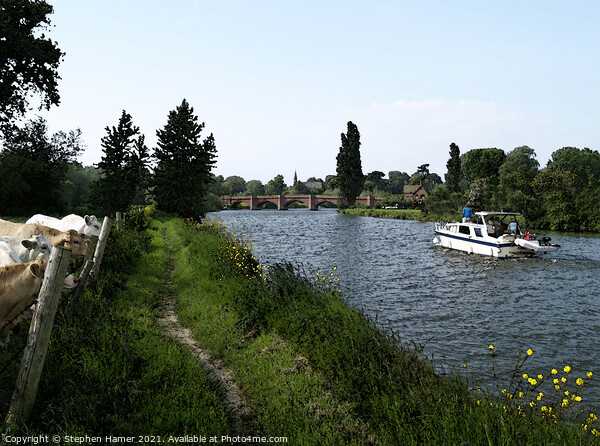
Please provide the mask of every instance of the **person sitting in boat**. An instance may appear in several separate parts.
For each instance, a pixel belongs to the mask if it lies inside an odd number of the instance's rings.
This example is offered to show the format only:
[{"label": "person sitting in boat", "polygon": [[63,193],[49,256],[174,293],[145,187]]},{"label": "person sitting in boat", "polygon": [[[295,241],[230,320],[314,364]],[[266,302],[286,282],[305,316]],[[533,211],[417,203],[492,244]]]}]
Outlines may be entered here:
[{"label": "person sitting in boat", "polygon": [[470,222],[472,217],[472,210],[469,206],[469,204],[466,204],[463,210],[462,215],[463,219],[462,221],[463,223]]}]

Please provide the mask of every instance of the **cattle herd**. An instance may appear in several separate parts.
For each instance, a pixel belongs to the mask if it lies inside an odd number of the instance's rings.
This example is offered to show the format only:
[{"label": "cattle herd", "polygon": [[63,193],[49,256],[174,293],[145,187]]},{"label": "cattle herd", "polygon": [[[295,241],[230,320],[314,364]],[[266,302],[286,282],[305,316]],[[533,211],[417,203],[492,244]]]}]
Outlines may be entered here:
[{"label": "cattle herd", "polygon": [[[82,217],[72,214],[60,219],[37,214],[24,223],[14,223],[0,219],[0,344],[4,344],[8,339],[13,328],[28,315],[28,310],[34,302],[39,292],[52,248],[56,246],[69,247],[73,259],[85,256],[89,237],[100,235],[101,225],[94,215]],[[73,289],[77,283],[77,279],[70,275],[65,278],[64,289]]]}]

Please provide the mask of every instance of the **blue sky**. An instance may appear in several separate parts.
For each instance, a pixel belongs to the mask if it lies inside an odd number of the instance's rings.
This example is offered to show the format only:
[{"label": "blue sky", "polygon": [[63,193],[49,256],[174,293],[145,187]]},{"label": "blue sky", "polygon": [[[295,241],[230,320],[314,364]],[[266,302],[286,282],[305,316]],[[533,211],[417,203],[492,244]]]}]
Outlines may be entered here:
[{"label": "blue sky", "polygon": [[51,131],[81,128],[87,148],[80,160],[87,165],[98,162],[102,154],[100,143],[106,127],[116,125],[123,109],[130,113],[151,147],[156,146],[156,130],[164,126],[168,115],[185,97],[216,140],[218,156],[215,174],[268,181],[279,173],[291,184],[295,170],[301,180],[335,174],[337,152],[348,121],[354,121],[361,133],[362,172],[399,170],[413,174],[418,166],[429,162],[431,171],[445,176],[450,143],[455,142],[463,153],[471,149],[495,147],[508,151],[526,144],[534,149],[543,167],[553,152],[564,146],[597,148],[600,135],[599,55],[600,41],[600,2],[448,1],[391,1],[179,0],[173,1],[143,0],[48,0],[55,10],[49,35],[67,55],[59,68],[61,105],[41,114],[48,121]]}]

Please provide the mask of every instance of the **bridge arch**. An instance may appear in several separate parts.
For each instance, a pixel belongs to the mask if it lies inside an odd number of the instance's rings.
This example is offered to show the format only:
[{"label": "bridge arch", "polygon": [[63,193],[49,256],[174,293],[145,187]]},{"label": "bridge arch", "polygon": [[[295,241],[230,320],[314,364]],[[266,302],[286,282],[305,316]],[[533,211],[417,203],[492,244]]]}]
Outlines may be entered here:
[{"label": "bridge arch", "polygon": [[[340,198],[336,196],[326,195],[300,194],[294,195],[273,195],[251,196],[223,196],[221,199],[224,205],[234,207],[241,203],[245,203],[252,210],[256,210],[266,203],[272,203],[280,210],[285,210],[292,202],[300,202],[305,204],[311,210],[317,210],[320,205],[326,203],[330,203],[339,207],[339,202]],[[372,207],[383,199],[383,197],[365,196],[363,197],[357,197],[356,201],[368,207]]]}]

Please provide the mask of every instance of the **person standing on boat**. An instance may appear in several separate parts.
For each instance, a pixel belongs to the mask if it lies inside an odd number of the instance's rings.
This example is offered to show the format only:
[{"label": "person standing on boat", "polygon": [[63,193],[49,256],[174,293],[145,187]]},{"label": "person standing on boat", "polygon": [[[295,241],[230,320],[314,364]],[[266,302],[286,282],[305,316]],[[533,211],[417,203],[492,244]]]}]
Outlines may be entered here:
[{"label": "person standing on boat", "polygon": [[467,203],[464,208],[462,214],[463,219],[462,221],[463,223],[470,222],[471,220],[472,215],[472,211],[468,203]]},{"label": "person standing on boat", "polygon": [[518,232],[518,225],[515,219],[516,218],[512,218],[510,224],[509,222],[508,229],[509,233],[517,234]]}]

